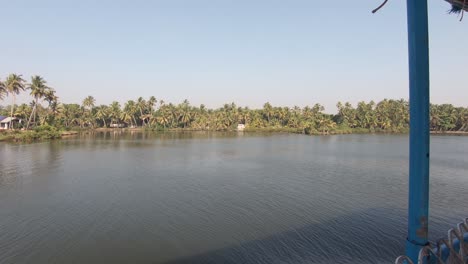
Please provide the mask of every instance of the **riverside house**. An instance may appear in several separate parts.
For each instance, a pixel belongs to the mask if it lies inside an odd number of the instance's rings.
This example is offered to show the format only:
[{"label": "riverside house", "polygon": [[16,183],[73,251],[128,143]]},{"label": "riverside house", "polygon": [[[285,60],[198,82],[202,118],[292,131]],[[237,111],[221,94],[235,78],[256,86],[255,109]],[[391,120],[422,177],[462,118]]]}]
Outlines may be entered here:
[{"label": "riverside house", "polygon": [[12,117],[0,116],[0,130],[4,130],[9,129],[10,123],[10,121],[13,127],[15,127],[16,126],[14,125],[19,123],[19,119]]}]

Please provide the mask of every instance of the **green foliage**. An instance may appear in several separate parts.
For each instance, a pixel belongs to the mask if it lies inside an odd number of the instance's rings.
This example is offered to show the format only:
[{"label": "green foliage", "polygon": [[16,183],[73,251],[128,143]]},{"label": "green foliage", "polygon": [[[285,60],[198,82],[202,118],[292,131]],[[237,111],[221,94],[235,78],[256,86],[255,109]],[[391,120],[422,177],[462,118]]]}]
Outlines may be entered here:
[{"label": "green foliage", "polygon": [[41,140],[48,140],[61,138],[61,133],[57,128],[47,125],[43,125],[45,126],[39,126],[35,128],[31,131],[23,131],[13,134],[13,139],[18,142],[29,142]]},{"label": "green foliage", "polygon": [[9,141],[13,139],[13,136],[12,135],[8,135],[4,134],[5,135],[0,135],[0,142],[3,141]]},{"label": "green foliage", "polygon": [[36,132],[40,132],[47,131],[56,130],[56,128],[49,125],[43,125],[41,126],[35,127],[33,130]]},{"label": "green foliage", "polygon": [[[261,109],[250,109],[246,107],[239,107],[234,103],[225,104],[221,107],[216,109],[207,109],[205,105],[193,106],[187,99],[179,104],[166,103],[162,100],[158,100],[153,96],[146,99],[139,97],[135,100],[129,100],[122,105],[115,101],[108,105],[95,105],[95,100],[92,96],[88,96],[82,100],[82,104],[71,104],[59,103],[54,90],[46,86],[46,82],[41,76],[33,76],[30,84],[25,84],[21,76],[12,74],[4,81],[0,81],[1,91],[7,91],[9,96],[14,96],[25,89],[29,89],[33,100],[30,104],[13,105],[0,108],[0,115],[12,115],[24,121],[17,128],[34,128],[33,133],[17,134],[21,137],[29,139],[46,138],[54,138],[59,130],[71,130],[78,131],[99,128],[119,127],[123,126],[132,127],[142,127],[146,130],[154,131],[173,130],[200,130],[219,131],[236,130],[239,123],[245,125],[245,131],[257,131],[288,132],[310,134],[384,133],[404,133],[409,131],[409,103],[404,100],[385,99],[379,102],[360,102],[354,106],[348,102],[337,102],[337,114],[326,114],[323,106],[319,104],[302,107],[278,107],[266,102]],[[468,108],[453,106],[449,104],[431,105],[430,114],[430,130],[439,132],[452,131],[468,132]],[[48,106],[43,106],[40,102],[47,102]]]},{"label": "green foliage", "polygon": [[4,130],[0,130],[0,141],[7,141],[13,139],[13,134],[9,131]]},{"label": "green foliage", "polygon": [[156,123],[152,124],[151,124],[144,127],[145,131],[163,131],[167,130],[161,125]]}]

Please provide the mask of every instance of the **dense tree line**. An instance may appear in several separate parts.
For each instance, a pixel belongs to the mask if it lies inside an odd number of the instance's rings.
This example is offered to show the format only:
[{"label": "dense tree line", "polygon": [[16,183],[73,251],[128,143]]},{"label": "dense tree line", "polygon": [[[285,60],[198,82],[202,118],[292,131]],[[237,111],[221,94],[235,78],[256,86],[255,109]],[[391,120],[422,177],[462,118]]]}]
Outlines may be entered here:
[{"label": "dense tree line", "polygon": [[[226,130],[235,129],[238,124],[245,124],[248,129],[286,129],[309,133],[324,133],[354,131],[371,132],[376,131],[397,132],[408,131],[409,121],[409,103],[402,99],[398,100],[386,99],[379,102],[359,102],[355,107],[349,103],[337,103],[338,113],[333,115],[324,113],[324,107],[319,104],[303,107],[277,107],[265,102],[262,109],[250,109],[246,107],[238,107],[235,103],[226,104],[222,107],[217,109],[208,109],[203,104],[199,106],[193,106],[186,100],[177,105],[158,100],[153,96],[146,99],[140,97],[135,100],[130,100],[121,105],[117,102],[113,102],[109,105],[96,105],[95,99],[91,96],[86,97],[80,104],[70,104],[60,103],[54,89],[47,86],[47,82],[40,76],[33,76],[30,82],[26,82],[21,75],[11,74],[4,81],[0,81],[0,99],[11,97],[13,103],[8,106],[0,108],[0,115],[13,116],[25,121],[19,125],[24,128],[41,125],[48,125],[60,128],[92,128],[111,127],[117,124],[124,124],[131,127],[145,127],[151,129],[183,129],[206,130]],[[431,105],[430,114],[430,126],[432,131],[468,131],[468,108],[454,106],[450,104]],[[15,105],[15,97],[21,92],[29,92],[33,100],[28,104]]]}]

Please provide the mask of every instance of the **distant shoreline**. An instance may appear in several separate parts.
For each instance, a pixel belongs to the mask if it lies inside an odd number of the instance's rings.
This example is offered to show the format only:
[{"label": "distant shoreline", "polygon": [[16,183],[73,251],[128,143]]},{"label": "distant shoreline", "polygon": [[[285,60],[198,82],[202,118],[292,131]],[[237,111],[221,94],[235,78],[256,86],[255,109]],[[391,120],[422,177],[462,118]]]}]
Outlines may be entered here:
[{"label": "distant shoreline", "polygon": [[[208,130],[188,128],[185,129],[181,128],[173,128],[162,130],[149,130],[144,127],[137,127],[135,128],[102,128],[90,129],[84,130],[80,132],[74,131],[75,133],[66,135],[74,135],[78,134],[82,132],[89,132],[93,131],[98,132],[110,132],[114,131],[131,132],[158,132],[162,133],[167,132],[236,132],[255,133],[260,132],[283,133],[290,133],[312,135],[334,135],[357,134],[409,134],[409,131],[365,131],[361,130],[351,131],[332,131],[325,133],[320,132],[308,134],[302,132],[297,129],[285,128],[247,128],[243,131],[233,130]],[[451,135],[468,136],[468,132],[462,131],[430,131],[430,135]]]},{"label": "distant shoreline", "polygon": [[468,134],[468,132],[462,131],[431,131],[430,134],[441,135],[454,135],[467,136]]},{"label": "distant shoreline", "polygon": [[[362,134],[408,134],[407,131],[394,132],[390,131],[367,131],[359,130],[353,131],[349,130],[345,131],[333,131],[325,133],[317,132],[307,134],[296,129],[282,128],[250,128],[243,131],[231,130],[216,130],[184,129],[180,128],[174,129],[156,130],[152,130],[142,127],[137,127],[133,128],[106,128],[86,129],[79,131],[57,131],[52,137],[50,133],[43,135],[33,131],[5,131],[6,133],[0,135],[0,142],[29,142],[67,138],[77,136],[81,134],[85,134],[95,132],[138,132],[159,133],[172,132],[170,133],[193,132],[229,132],[252,133],[285,133],[302,134],[312,136],[339,135]],[[460,131],[430,131],[431,136],[432,135],[463,136],[468,136],[468,132]]]}]

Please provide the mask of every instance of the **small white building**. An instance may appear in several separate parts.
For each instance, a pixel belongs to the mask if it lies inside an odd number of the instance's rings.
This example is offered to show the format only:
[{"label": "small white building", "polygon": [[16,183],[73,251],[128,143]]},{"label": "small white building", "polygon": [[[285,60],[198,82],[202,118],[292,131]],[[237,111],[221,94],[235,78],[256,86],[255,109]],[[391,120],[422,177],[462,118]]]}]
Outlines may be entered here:
[{"label": "small white building", "polygon": [[243,131],[245,128],[245,124],[238,124],[237,129],[237,131]]},{"label": "small white building", "polygon": [[0,119],[0,129],[7,130],[5,129],[9,129],[10,123],[11,122],[13,124],[19,121],[18,120],[18,119],[14,117],[6,117],[2,119]]},{"label": "small white building", "polygon": [[125,125],[121,123],[112,123],[108,126],[111,128],[121,128],[125,127]]}]

